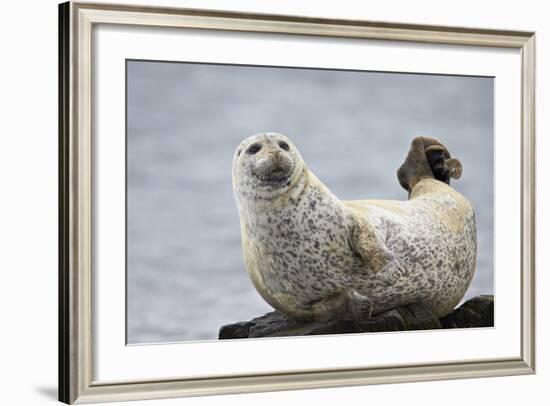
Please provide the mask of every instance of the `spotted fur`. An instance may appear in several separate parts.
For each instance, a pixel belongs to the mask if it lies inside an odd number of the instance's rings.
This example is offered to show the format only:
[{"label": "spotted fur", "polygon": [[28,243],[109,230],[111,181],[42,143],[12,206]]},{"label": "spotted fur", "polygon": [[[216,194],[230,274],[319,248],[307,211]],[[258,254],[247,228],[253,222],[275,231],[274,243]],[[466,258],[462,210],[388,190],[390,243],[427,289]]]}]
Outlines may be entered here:
[{"label": "spotted fur", "polygon": [[436,316],[441,317],[450,312],[461,300],[475,272],[476,260],[476,231],[474,210],[469,201],[446,183],[426,177],[415,184],[407,201],[375,200],[341,201],[307,168],[297,149],[287,137],[276,133],[262,133],[247,138],[238,146],[233,163],[233,187],[241,221],[242,246],[246,268],[258,292],[271,306],[292,318],[304,321],[343,318],[367,318],[376,313],[401,305],[420,302],[431,307]]}]

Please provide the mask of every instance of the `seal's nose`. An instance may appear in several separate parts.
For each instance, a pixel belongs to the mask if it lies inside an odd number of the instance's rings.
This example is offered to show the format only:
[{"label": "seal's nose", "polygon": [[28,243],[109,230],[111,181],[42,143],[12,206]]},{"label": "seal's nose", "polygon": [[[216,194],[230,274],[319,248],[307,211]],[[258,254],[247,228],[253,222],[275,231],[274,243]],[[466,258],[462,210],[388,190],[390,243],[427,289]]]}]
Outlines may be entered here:
[{"label": "seal's nose", "polygon": [[281,161],[280,156],[280,151],[276,150],[269,152],[271,158],[273,162],[275,167],[278,168],[280,167],[280,163]]}]

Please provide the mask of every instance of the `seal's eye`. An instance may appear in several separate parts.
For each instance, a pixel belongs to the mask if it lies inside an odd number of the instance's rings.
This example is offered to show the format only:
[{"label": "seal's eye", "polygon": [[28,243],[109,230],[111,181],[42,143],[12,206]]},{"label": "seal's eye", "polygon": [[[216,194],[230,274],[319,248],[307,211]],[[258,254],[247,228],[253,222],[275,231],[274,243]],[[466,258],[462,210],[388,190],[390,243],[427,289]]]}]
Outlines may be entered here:
[{"label": "seal's eye", "polygon": [[262,147],[260,144],[256,143],[254,144],[253,144],[247,149],[247,153],[250,154],[255,154],[260,151]]},{"label": "seal's eye", "polygon": [[279,143],[279,147],[285,151],[288,151],[289,150],[289,146],[286,142],[282,141],[280,142]]}]

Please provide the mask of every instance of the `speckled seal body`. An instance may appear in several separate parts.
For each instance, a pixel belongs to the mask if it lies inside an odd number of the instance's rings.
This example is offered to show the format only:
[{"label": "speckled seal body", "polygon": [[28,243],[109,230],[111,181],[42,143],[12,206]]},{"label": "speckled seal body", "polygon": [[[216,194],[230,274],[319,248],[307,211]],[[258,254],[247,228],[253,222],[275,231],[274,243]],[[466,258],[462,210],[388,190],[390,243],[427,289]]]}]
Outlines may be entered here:
[{"label": "speckled seal body", "polygon": [[297,149],[287,137],[276,133],[263,133],[247,138],[238,146],[233,163],[233,186],[241,221],[242,246],[246,268],[258,292],[271,306],[294,319],[304,321],[344,318],[367,318],[376,313],[401,305],[420,302],[431,307],[436,316],[441,317],[447,314],[460,302],[475,272],[476,260],[476,231],[474,210],[469,201],[445,182],[426,176],[416,178],[407,201],[373,200],[341,201],[307,168]]}]

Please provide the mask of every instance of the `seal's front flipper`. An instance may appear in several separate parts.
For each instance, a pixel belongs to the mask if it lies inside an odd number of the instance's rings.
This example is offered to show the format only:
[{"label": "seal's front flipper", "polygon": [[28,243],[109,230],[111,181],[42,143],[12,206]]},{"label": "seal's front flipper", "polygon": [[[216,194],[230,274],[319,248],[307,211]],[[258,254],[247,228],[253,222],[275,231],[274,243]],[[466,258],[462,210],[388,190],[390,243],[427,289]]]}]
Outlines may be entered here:
[{"label": "seal's front flipper", "polygon": [[408,272],[406,268],[403,264],[401,260],[394,256],[395,258],[390,259],[382,268],[377,274],[378,279],[389,285],[395,284],[401,277],[406,276]]},{"label": "seal's front flipper", "polygon": [[317,301],[311,304],[311,310],[314,316],[314,321],[327,322],[337,320],[355,321],[358,320],[366,320],[371,317],[374,307],[374,302],[366,296],[352,289],[338,292],[334,295]]},{"label": "seal's front flipper", "polygon": [[359,221],[353,228],[351,234],[350,245],[353,250],[360,255],[376,274],[378,279],[382,280],[387,284],[393,284],[408,273],[402,261],[398,256],[389,250],[375,228],[374,228],[366,221]]},{"label": "seal's front flipper", "polygon": [[348,309],[343,318],[350,317],[354,320],[369,320],[372,314],[374,307],[374,302],[368,297],[354,290],[347,292],[348,299],[347,304]]}]

